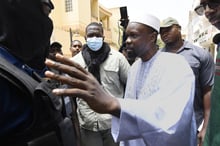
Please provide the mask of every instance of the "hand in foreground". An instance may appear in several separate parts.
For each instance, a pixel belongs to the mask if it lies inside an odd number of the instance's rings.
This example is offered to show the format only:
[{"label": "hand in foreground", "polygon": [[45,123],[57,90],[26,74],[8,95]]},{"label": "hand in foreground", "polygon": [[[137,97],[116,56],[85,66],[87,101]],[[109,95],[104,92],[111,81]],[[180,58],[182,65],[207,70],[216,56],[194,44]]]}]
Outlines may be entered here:
[{"label": "hand in foreground", "polygon": [[[119,117],[120,115],[120,105],[117,99],[111,96],[106,92],[104,90],[97,80],[94,78],[92,74],[88,72],[78,64],[67,58],[59,54],[56,54],[56,60],[60,63],[47,59],[45,62],[48,67],[51,68],[55,69],[64,73],[65,74],[57,74],[50,71],[46,71],[45,75],[49,78],[59,81],[70,86],[69,87],[68,89],[54,89],[52,92],[57,95],[61,95],[81,98],[86,101],[91,108],[95,111],[101,113],[109,113],[115,116]],[[66,74],[68,75],[63,75]]]}]

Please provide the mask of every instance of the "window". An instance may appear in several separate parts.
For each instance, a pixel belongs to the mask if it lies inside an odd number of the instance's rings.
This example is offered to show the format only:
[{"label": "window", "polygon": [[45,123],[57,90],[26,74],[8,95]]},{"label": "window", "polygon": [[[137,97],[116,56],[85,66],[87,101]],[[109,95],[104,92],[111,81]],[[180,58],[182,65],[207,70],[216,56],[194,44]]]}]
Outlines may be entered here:
[{"label": "window", "polygon": [[67,12],[71,12],[72,10],[72,0],[65,0],[65,11]]}]

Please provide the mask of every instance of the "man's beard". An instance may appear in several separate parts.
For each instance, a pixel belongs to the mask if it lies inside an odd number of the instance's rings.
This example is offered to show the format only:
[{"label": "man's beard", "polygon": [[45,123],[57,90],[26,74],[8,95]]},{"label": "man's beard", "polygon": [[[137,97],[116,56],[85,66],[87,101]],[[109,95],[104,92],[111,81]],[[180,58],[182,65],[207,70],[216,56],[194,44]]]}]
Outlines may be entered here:
[{"label": "man's beard", "polygon": [[137,56],[135,52],[131,50],[130,50],[128,51],[127,52],[127,56],[129,59],[133,59],[137,57]]}]

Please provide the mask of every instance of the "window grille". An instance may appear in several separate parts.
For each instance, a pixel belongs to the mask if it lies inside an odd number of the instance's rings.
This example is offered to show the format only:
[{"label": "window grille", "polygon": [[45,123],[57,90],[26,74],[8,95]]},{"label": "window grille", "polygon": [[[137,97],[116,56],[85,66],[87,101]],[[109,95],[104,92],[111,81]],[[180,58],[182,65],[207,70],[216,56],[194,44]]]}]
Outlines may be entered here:
[{"label": "window grille", "polygon": [[67,12],[71,12],[72,10],[72,0],[65,0],[65,11]]}]

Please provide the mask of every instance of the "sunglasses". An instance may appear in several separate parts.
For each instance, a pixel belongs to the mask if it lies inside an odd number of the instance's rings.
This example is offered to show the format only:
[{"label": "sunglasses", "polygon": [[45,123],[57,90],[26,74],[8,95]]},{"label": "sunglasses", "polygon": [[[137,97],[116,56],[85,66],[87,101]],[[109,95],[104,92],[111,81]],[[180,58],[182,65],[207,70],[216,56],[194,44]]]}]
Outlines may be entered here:
[{"label": "sunglasses", "polygon": [[197,14],[201,16],[204,15],[206,8],[207,10],[207,5],[209,9],[213,9],[217,8],[220,4],[220,2],[207,2],[202,4],[201,4],[194,9],[194,10]]}]

